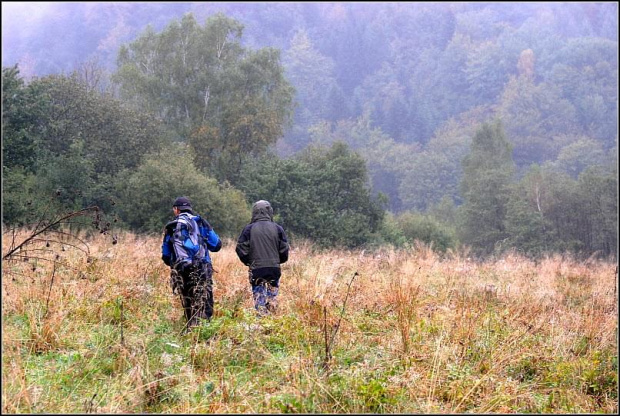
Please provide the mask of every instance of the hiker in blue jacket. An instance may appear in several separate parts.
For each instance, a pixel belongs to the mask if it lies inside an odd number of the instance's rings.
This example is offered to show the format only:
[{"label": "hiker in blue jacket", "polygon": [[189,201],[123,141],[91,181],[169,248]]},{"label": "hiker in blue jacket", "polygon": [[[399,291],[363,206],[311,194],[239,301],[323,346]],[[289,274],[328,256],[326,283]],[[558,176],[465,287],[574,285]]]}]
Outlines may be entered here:
[{"label": "hiker in blue jacket", "polygon": [[212,279],[213,271],[212,263],[209,252],[218,252],[221,247],[221,240],[208,222],[193,212],[190,200],[185,197],[178,197],[173,204],[173,211],[175,219],[166,224],[162,246],[162,259],[166,265],[171,266],[171,286],[174,294],[179,294],[187,323],[185,329],[187,330],[199,324],[200,319],[210,320],[213,313],[213,283]]},{"label": "hiker in blue jacket", "polygon": [[273,209],[268,201],[260,200],[253,205],[251,222],[244,227],[237,242],[236,251],[239,258],[249,269],[249,278],[252,290],[255,307],[260,317],[275,310],[281,272],[280,264],[288,261],[289,247],[286,235],[282,227],[273,221]]}]

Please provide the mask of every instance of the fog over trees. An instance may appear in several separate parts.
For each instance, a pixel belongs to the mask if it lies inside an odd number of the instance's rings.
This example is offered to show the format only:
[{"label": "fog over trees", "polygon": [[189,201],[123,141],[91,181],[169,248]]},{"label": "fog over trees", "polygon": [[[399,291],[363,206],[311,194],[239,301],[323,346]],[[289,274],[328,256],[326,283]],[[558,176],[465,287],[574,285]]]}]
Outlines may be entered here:
[{"label": "fog over trees", "polygon": [[[3,122],[3,225],[17,225],[33,220],[49,207],[48,196],[61,188],[63,197],[54,199],[54,209],[65,210],[95,203],[119,218],[118,225],[143,232],[156,231],[177,192],[191,193],[191,187],[176,187],[167,179],[166,159],[179,177],[188,163],[192,179],[201,183],[195,197],[225,234],[235,235],[249,204],[255,198],[269,199],[292,235],[331,245],[355,247],[384,244],[407,245],[418,239],[444,251],[464,244],[483,255],[513,248],[532,255],[561,251],[608,256],[618,252],[618,4],[613,2],[379,2],[216,2],[136,3],[132,2],[48,3],[2,2]],[[154,210],[163,206],[151,220],[132,211]]]}]

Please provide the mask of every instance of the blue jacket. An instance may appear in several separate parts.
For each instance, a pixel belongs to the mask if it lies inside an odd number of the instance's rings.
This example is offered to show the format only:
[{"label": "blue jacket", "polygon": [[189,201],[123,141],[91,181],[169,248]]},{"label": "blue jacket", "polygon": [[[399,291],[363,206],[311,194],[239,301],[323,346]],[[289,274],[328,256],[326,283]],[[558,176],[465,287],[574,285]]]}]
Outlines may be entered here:
[{"label": "blue jacket", "polygon": [[196,261],[200,261],[204,263],[211,263],[209,252],[218,252],[221,248],[221,240],[209,223],[198,215],[193,215],[188,212],[182,212],[173,220],[166,224],[162,244],[162,259],[167,266],[174,267],[180,264],[187,264]]}]

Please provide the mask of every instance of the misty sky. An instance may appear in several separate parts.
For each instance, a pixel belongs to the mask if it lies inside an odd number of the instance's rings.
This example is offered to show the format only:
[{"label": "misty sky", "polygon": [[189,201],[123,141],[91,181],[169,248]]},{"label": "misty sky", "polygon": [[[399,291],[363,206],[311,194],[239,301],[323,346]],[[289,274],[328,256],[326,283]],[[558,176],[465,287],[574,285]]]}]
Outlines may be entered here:
[{"label": "misty sky", "polygon": [[5,47],[4,40],[11,30],[19,29],[20,32],[34,29],[37,22],[42,19],[54,8],[57,3],[51,2],[2,2],[2,26],[3,48]]}]

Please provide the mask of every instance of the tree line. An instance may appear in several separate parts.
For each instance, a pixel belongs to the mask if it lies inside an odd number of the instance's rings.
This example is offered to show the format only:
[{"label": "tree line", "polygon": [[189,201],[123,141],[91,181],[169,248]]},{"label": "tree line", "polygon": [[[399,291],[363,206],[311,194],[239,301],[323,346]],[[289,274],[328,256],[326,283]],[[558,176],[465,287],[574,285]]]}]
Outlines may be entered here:
[{"label": "tree line", "polygon": [[[116,217],[119,225],[141,232],[157,232],[169,216],[171,199],[181,194],[192,195],[197,209],[204,212],[223,235],[234,236],[249,218],[249,204],[259,198],[271,200],[280,221],[294,237],[309,238],[325,246],[407,245],[418,239],[445,251],[464,243],[483,255],[513,248],[535,256],[556,250],[611,255],[617,251],[617,158],[613,143],[601,145],[596,132],[608,139],[610,126],[594,122],[608,111],[600,88],[609,89],[609,84],[598,85],[583,105],[589,112],[601,98],[600,112],[591,114],[588,131],[579,130],[579,136],[570,126],[578,112],[555,85],[538,82],[532,75],[534,59],[529,51],[519,54],[517,73],[507,79],[496,111],[477,105],[440,126],[428,142],[406,140],[372,106],[365,109],[362,116],[346,119],[334,111],[344,108],[335,84],[329,82],[330,63],[314,50],[309,37],[300,32],[286,57],[273,47],[253,49],[243,45],[244,25],[222,14],[211,15],[201,26],[190,13],[157,32],[150,28],[119,50],[117,69],[108,85],[98,84],[98,69],[84,66],[68,75],[51,75],[25,82],[17,67],[3,67],[3,225],[26,224],[51,209],[64,210],[95,204]],[[276,151],[284,143],[306,144],[290,157]],[[388,90],[358,95],[360,102],[370,105]],[[386,78],[385,88],[393,88],[405,97],[416,97]],[[571,66],[554,72],[566,78],[565,90],[570,87]],[[399,121],[412,120],[411,114],[394,112],[388,118]],[[481,80],[477,97],[492,90],[493,85]],[[582,56],[591,56],[592,45],[580,45]],[[535,149],[548,149],[556,156],[555,160]],[[379,81],[366,83],[369,91],[383,84]],[[598,48],[605,57],[609,48],[603,41]],[[308,104],[295,111],[294,103]],[[439,102],[428,108],[446,108]],[[296,131],[304,134],[292,141]],[[598,71],[611,70],[601,64]]]}]

